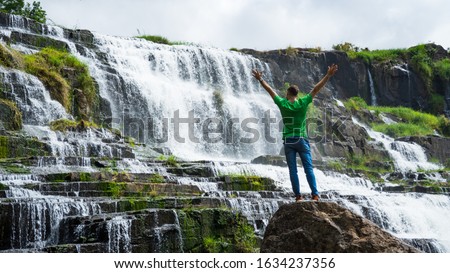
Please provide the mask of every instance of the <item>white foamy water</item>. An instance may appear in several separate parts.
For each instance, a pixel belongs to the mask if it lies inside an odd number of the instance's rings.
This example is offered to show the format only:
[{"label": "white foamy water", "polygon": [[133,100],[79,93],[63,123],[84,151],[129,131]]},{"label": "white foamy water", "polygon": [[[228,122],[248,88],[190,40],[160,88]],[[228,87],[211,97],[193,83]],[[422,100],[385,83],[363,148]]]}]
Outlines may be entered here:
[{"label": "white foamy water", "polygon": [[[344,174],[329,172],[325,173],[320,170],[314,169],[319,191],[326,195],[333,200],[342,204],[359,215],[366,217],[394,235],[401,238],[423,238],[437,240],[442,252],[450,252],[450,234],[446,231],[450,230],[450,222],[446,220],[450,215],[450,197],[445,195],[437,195],[413,193],[408,194],[398,193],[388,193],[377,191],[372,182],[364,178],[350,177]],[[267,165],[249,164],[215,163],[216,172],[222,174],[236,174],[255,175],[272,178],[277,182],[279,187],[290,193],[291,189],[288,168]],[[302,194],[309,194],[310,190],[303,169],[299,168],[300,187]],[[241,209],[246,209],[245,204]],[[251,214],[251,210],[245,213]]]},{"label": "white foamy water", "polygon": [[396,170],[403,172],[423,170],[437,170],[442,168],[441,165],[429,162],[428,161],[424,148],[419,145],[415,143],[410,142],[398,141],[391,137],[382,133],[374,131],[374,130],[358,121],[354,118],[352,118],[354,123],[366,129],[366,130],[370,137],[374,139],[377,142],[382,144],[385,149],[389,152],[389,154],[393,160]]}]

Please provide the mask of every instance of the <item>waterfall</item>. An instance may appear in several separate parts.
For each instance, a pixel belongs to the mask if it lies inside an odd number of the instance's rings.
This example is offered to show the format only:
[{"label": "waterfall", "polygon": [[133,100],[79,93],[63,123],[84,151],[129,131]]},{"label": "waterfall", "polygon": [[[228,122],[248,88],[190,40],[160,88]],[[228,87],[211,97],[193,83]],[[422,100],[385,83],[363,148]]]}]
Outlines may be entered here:
[{"label": "waterfall", "polygon": [[375,90],[373,79],[372,75],[371,74],[369,67],[367,70],[369,81],[369,85],[371,97],[371,105],[373,106],[377,106],[377,100]]},{"label": "waterfall", "polygon": [[[397,237],[404,239],[422,238],[429,239],[438,243],[435,247],[444,252],[450,251],[450,235],[447,231],[450,227],[450,223],[446,220],[450,215],[450,204],[449,197],[444,195],[433,195],[414,193],[407,194],[397,193],[385,193],[378,191],[372,182],[363,178],[353,177],[343,174],[323,171],[315,169],[315,173],[319,190],[322,194],[362,216],[367,218]],[[272,178],[287,192],[291,192],[291,187],[287,168],[274,166],[243,163],[239,164],[215,163],[216,171],[224,174],[229,173],[239,173],[251,175],[258,175]],[[299,175],[301,192],[308,195],[309,191],[305,174],[299,168]],[[255,214],[254,208],[244,205],[239,207],[245,214]]]},{"label": "waterfall", "polygon": [[365,128],[370,137],[374,139],[377,142],[383,145],[384,149],[388,151],[392,159],[393,159],[396,170],[407,173],[406,172],[422,170],[437,170],[443,167],[439,165],[434,163],[429,163],[423,147],[415,143],[411,143],[402,141],[397,141],[391,137],[379,132],[374,131],[369,127],[363,124],[358,121],[353,117],[353,122],[361,127]]},{"label": "waterfall", "polygon": [[405,67],[397,65],[392,68],[397,69],[403,72],[407,75],[408,81],[408,87],[407,85],[409,100],[409,107],[413,107],[412,102],[413,101],[412,94],[411,81],[411,77],[410,73],[411,73],[408,67],[408,64],[404,64]]},{"label": "waterfall", "polygon": [[59,227],[61,220],[68,216],[75,215],[82,215],[86,216],[101,213],[101,207],[95,202],[87,202],[81,199],[77,200],[58,196],[44,196],[40,192],[26,188],[27,184],[35,183],[39,184],[41,180],[37,177],[32,175],[14,175],[11,177],[8,175],[0,175],[0,183],[9,187],[5,192],[7,197],[11,203],[11,249],[41,249],[48,245],[52,245],[58,242],[59,232]]},{"label": "waterfall", "polygon": [[[42,177],[53,173],[106,171],[91,166],[91,158],[114,161],[114,172],[125,171],[148,180],[148,175],[156,173],[163,175],[167,183],[195,185],[203,195],[194,198],[212,200],[244,215],[254,227],[257,235],[262,236],[270,218],[282,204],[293,202],[287,167],[252,164],[248,160],[264,154],[278,154],[281,147],[278,124],[279,112],[272,100],[251,76],[251,69],[256,68],[264,71],[264,78],[271,83],[271,73],[268,64],[247,55],[214,48],[188,45],[170,46],[157,44],[140,39],[115,37],[94,34],[94,46],[86,47],[66,39],[63,28],[46,26],[38,30],[30,28],[27,20],[11,15],[11,29],[0,29],[0,35],[9,36],[13,31],[38,33],[67,43],[70,52],[86,63],[99,88],[100,96],[110,104],[112,125],[150,147],[167,147],[178,157],[189,160],[214,159],[207,167],[213,169],[211,177],[190,176],[185,174],[173,174],[179,170],[151,160],[123,158],[123,151],[112,134],[103,130],[88,130],[84,132],[54,132],[47,126],[50,121],[62,118],[73,119],[58,102],[51,100],[49,93],[37,78],[17,70],[0,67],[1,88],[8,98],[16,102],[24,117],[24,128],[21,133],[37,138],[51,147],[51,156],[38,158],[35,166],[26,166],[33,173],[24,175],[0,173],[1,195],[0,205],[10,219],[11,246],[4,246],[5,250],[28,249],[37,250],[60,243],[58,230],[64,222],[76,223],[74,233],[87,235],[90,231],[87,218],[101,214],[97,221],[106,221],[107,240],[100,242],[108,252],[133,252],[132,236],[136,223],[142,220],[137,212],[125,215],[126,197],[110,202],[110,196],[101,196],[108,190],[88,188],[97,182],[73,182],[77,185],[63,193],[74,198],[44,195],[33,188],[66,186],[65,182],[48,182],[44,187]],[[404,239],[429,239],[434,241],[440,252],[450,252],[449,198],[445,195],[386,193],[368,179],[315,169],[319,189],[324,199],[334,201],[367,218],[394,235]],[[383,145],[393,159],[397,171],[404,172],[440,169],[437,164],[429,163],[422,147],[416,144],[398,141],[374,131],[355,120],[353,121],[366,129],[371,138]],[[182,251],[184,246],[177,210],[183,205],[175,204],[168,222],[157,216],[163,209],[152,208],[145,211],[154,215],[146,218],[149,227],[147,235],[155,252],[167,251],[168,237],[173,250]],[[272,192],[221,191],[217,177],[234,174],[255,175],[273,179],[280,190]],[[299,169],[302,194],[309,194],[305,174]],[[372,76],[368,70],[372,105],[377,105]],[[25,53],[34,51],[22,45],[12,45]],[[407,72],[409,93],[411,89],[409,70],[399,67]],[[83,190],[92,197],[83,200]],[[336,100],[338,106],[343,107],[342,101]],[[177,197],[171,196],[173,202],[178,203]],[[76,250],[82,251],[77,241]],[[62,194],[56,190],[51,194]]]},{"label": "waterfall", "polygon": [[112,120],[116,121],[114,125],[142,142],[157,146],[170,147],[176,155],[183,158],[196,159],[223,157],[248,160],[262,154],[278,153],[281,144],[266,139],[278,139],[279,131],[276,122],[267,128],[264,118],[268,114],[272,118],[278,117],[278,112],[272,100],[251,76],[251,69],[256,68],[264,71],[265,78],[270,81],[271,75],[267,64],[247,55],[214,48],[194,46],[170,46],[157,44],[140,39],[111,37],[95,34],[97,49],[107,58],[108,68],[94,53],[82,58],[89,64],[91,71],[99,84],[101,96],[110,101],[112,110]]},{"label": "waterfall", "polygon": [[47,125],[51,121],[62,118],[72,118],[66,112],[63,106],[59,102],[52,100],[48,91],[39,79],[29,74],[13,69],[7,69],[0,65],[0,81],[3,85],[0,87],[8,98],[9,98],[16,102],[17,106],[22,113],[23,123],[33,125]]},{"label": "waterfall", "polygon": [[109,238],[108,245],[108,253],[128,253],[132,251],[131,242],[131,225],[132,219],[126,219],[122,216],[117,216],[112,219],[108,221],[107,225],[108,237]]}]

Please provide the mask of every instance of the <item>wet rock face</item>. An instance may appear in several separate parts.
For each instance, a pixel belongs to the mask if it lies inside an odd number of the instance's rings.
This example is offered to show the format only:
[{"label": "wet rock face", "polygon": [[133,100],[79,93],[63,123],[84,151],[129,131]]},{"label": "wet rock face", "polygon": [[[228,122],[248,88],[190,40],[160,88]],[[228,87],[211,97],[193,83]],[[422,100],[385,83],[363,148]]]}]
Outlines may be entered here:
[{"label": "wet rock face", "polygon": [[261,252],[268,253],[318,253],[322,252],[335,253],[402,253],[419,252],[417,249],[404,243],[400,240],[388,233],[384,231],[368,220],[332,202],[302,202],[282,206],[274,215],[270,221],[263,240],[261,248]]},{"label": "wet rock face", "polygon": [[22,116],[15,103],[11,101],[2,99],[0,97],[0,125],[6,130],[18,130],[22,129]]}]

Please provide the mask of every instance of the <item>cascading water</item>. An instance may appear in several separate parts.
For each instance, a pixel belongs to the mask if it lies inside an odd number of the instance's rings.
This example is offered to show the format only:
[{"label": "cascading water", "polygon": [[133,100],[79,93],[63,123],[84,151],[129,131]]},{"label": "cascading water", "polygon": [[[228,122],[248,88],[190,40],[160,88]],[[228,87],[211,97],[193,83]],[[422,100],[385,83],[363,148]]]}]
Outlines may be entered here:
[{"label": "cascading water", "polygon": [[[156,44],[138,39],[128,39],[96,35],[98,50],[105,54],[109,64],[117,73],[116,77],[102,71],[102,64],[96,59],[87,60],[93,71],[97,71],[97,80],[100,84],[100,92],[111,101],[113,119],[126,123],[126,128],[121,128],[143,142],[170,147],[179,157],[190,159],[200,159],[220,157],[229,157],[235,159],[249,159],[261,154],[270,154],[278,151],[280,147],[277,143],[266,142],[266,127],[262,118],[267,111],[273,111],[272,116],[276,115],[275,107],[269,96],[265,95],[251,75],[251,69],[256,68],[264,71],[267,79],[271,78],[270,71],[267,65],[256,59],[242,54],[212,48],[192,46],[169,46]],[[271,134],[278,135],[274,125]],[[123,90],[117,95],[117,86]]]},{"label": "cascading water", "polygon": [[[324,196],[341,204],[358,214],[371,220],[376,224],[400,238],[409,239],[425,238],[434,242],[434,248],[447,253],[450,249],[450,236],[447,231],[450,227],[450,223],[446,220],[450,215],[450,204],[449,197],[444,195],[431,195],[415,193],[406,194],[398,193],[384,193],[379,191],[372,182],[364,178],[350,177],[344,174],[325,172],[316,169],[315,173],[319,189]],[[257,175],[271,178],[278,182],[279,186],[290,192],[291,187],[287,168],[282,167],[252,164],[245,163],[237,164],[215,163],[215,170],[222,174],[233,174],[240,173],[250,175]],[[306,181],[306,177],[300,168],[299,175],[302,193],[310,193]],[[272,215],[272,210],[276,211],[277,205],[269,202],[254,207],[262,208],[266,207],[265,211],[266,215]],[[255,215],[256,211],[244,206],[244,209],[249,209],[246,213],[250,215]]]},{"label": "cascading water", "polygon": [[408,79],[408,84],[407,89],[408,93],[409,107],[412,107],[413,105],[412,91],[411,82],[411,73],[409,69],[407,64],[404,64],[404,67],[403,65],[401,66],[399,65],[392,67],[399,70],[406,74],[406,75]]},{"label": "cascading water", "polygon": [[[291,202],[289,175],[286,167],[251,164],[243,162],[263,154],[278,154],[280,149],[278,124],[279,116],[275,105],[250,74],[253,67],[264,71],[264,78],[271,82],[269,65],[247,55],[202,46],[169,46],[156,44],[139,39],[120,38],[95,34],[95,45],[89,48],[66,39],[63,29],[55,26],[41,29],[42,34],[67,43],[69,51],[89,65],[90,72],[98,84],[101,97],[110,103],[112,125],[140,141],[155,146],[169,147],[175,155],[187,159],[222,159],[211,163],[216,176],[230,174],[251,174],[272,178],[285,191],[272,193],[271,198],[262,198],[263,193],[228,193],[220,190],[215,180],[210,178],[178,176],[169,173],[167,168],[135,159],[117,161],[117,170],[143,174],[159,173],[179,184],[193,184],[209,197],[223,199],[230,208],[243,212],[261,237],[269,219],[282,203]],[[450,252],[449,222],[450,200],[444,195],[385,193],[378,191],[371,181],[336,173],[315,170],[323,195],[370,219],[396,236],[407,239],[422,238],[435,240],[440,252]],[[3,88],[17,104],[24,117],[24,132],[50,144],[54,159],[40,159],[36,169],[31,168],[35,174],[69,171],[65,161],[67,157],[78,157],[83,172],[92,172],[89,157],[121,157],[121,152],[111,150],[105,138],[111,140],[112,136],[99,136],[97,132],[89,131],[82,134],[53,132],[48,127],[48,122],[61,118],[72,118],[59,103],[51,100],[48,92],[37,78],[21,72],[0,67]],[[14,218],[11,249],[28,248],[41,248],[58,240],[57,228],[63,218],[70,216],[88,216],[104,213],[99,199],[89,200],[45,196],[24,186],[28,184],[41,184],[40,178],[35,175],[16,175],[0,174],[0,183],[7,187],[7,197],[15,200],[12,211]],[[410,143],[396,141],[365,127],[371,137],[383,144],[393,158],[396,168],[402,172],[439,169],[438,165],[429,163],[421,147]],[[132,251],[131,242],[132,217],[116,215],[107,221],[108,239],[107,251]],[[178,220],[171,224],[163,224],[150,231],[156,242],[156,250],[161,248],[166,233],[175,232],[177,236],[176,243],[182,243]],[[23,19],[12,16],[11,29],[2,29],[1,34],[8,36],[12,30],[30,32]],[[306,178],[299,169],[302,192],[307,193]],[[27,47],[15,45],[18,50],[31,52]],[[13,82],[21,82],[25,88],[16,88]],[[84,232],[84,225],[79,225],[77,232]],[[157,212],[151,222],[158,223]],[[62,162],[59,170],[53,162]],[[376,104],[376,97],[372,97],[372,104]],[[266,122],[275,117],[275,122]]]},{"label": "cascading water", "polygon": [[376,106],[377,104],[377,100],[375,90],[375,88],[372,75],[369,68],[367,70],[369,82],[369,88],[371,96],[371,104],[372,106]]},{"label": "cascading water", "polygon": [[428,160],[424,150],[421,146],[415,143],[410,143],[402,141],[397,141],[391,137],[376,131],[358,121],[353,117],[353,122],[362,127],[365,128],[371,138],[373,138],[376,142],[381,143],[388,152],[394,161],[395,166],[398,171],[405,172],[423,170],[438,170],[443,167],[438,164],[428,162]]},{"label": "cascading water", "polygon": [[34,76],[14,69],[7,69],[0,65],[0,81],[2,84],[1,89],[5,92],[6,96],[15,101],[22,114],[24,124],[35,125],[48,125],[49,122],[57,119],[66,118],[70,118],[61,104],[51,99],[49,93],[44,86],[41,81]]}]

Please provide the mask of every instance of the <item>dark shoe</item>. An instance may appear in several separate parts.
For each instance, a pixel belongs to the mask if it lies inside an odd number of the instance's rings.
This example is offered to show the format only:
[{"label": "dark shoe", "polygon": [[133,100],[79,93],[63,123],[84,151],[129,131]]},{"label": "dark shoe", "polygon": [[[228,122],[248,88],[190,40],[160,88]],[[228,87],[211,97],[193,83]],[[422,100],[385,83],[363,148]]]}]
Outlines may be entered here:
[{"label": "dark shoe", "polygon": [[304,200],[302,196],[300,195],[296,196],[296,197],[295,201],[298,202],[300,202]]},{"label": "dark shoe", "polygon": [[319,196],[317,195],[312,195],[312,196],[311,200],[315,201],[319,201]]}]

